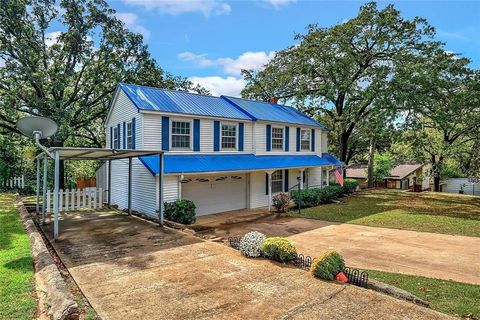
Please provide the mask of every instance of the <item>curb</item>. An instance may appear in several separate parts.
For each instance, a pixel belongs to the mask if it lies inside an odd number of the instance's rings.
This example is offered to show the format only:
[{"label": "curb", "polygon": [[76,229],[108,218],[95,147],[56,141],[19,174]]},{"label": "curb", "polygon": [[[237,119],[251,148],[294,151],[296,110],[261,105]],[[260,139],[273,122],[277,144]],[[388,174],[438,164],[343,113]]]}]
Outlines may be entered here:
[{"label": "curb", "polygon": [[373,279],[368,280],[367,288],[376,291],[381,292],[399,299],[409,301],[415,304],[429,308],[430,307],[429,303],[421,299],[407,291],[396,287]]},{"label": "curb", "polygon": [[20,196],[16,193],[15,198],[17,208],[27,234],[29,236],[32,248],[32,257],[34,265],[35,275],[35,284],[37,293],[39,300],[39,311],[46,312],[51,319],[58,320],[74,320],[79,319],[79,311],[78,306],[74,299],[58,269],[39,232],[30,215],[27,211]]}]

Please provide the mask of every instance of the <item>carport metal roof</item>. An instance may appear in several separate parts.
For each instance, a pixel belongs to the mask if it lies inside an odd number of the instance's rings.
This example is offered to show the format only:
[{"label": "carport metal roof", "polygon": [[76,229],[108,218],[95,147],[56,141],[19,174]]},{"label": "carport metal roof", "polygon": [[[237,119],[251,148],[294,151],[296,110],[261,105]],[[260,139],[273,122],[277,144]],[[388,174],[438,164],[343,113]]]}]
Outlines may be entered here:
[{"label": "carport metal roof", "polygon": [[[122,149],[91,148],[71,147],[54,147],[47,149],[52,155],[58,152],[60,160],[110,160],[130,158],[153,155],[158,155],[163,153],[163,151],[157,150],[144,150]],[[45,152],[41,152],[36,158],[45,158]]]}]

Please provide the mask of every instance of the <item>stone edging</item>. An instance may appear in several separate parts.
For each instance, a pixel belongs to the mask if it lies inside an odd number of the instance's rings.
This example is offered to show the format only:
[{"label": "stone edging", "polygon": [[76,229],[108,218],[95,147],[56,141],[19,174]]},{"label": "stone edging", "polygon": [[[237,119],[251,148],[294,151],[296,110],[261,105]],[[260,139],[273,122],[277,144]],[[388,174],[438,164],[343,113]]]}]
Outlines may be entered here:
[{"label": "stone edging", "polygon": [[56,320],[73,320],[79,318],[79,311],[78,306],[74,299],[57,267],[40,234],[30,215],[27,211],[20,196],[17,193],[15,196],[17,208],[25,229],[30,239],[32,250],[32,255],[35,272],[35,285],[39,301],[39,308],[41,312],[45,311],[50,318]]},{"label": "stone edging", "polygon": [[421,299],[414,295],[409,292],[394,286],[369,278],[367,288],[376,291],[384,293],[399,299],[405,300],[428,308],[430,307],[429,303]]}]

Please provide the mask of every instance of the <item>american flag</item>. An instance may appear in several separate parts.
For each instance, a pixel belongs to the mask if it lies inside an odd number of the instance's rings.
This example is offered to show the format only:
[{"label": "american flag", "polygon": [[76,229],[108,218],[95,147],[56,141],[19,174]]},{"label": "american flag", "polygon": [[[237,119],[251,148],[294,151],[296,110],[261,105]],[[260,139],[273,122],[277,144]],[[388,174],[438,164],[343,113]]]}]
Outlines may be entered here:
[{"label": "american flag", "polygon": [[334,174],[335,174],[337,181],[342,187],[344,183],[343,179],[343,176],[341,172],[339,170],[335,170]]}]

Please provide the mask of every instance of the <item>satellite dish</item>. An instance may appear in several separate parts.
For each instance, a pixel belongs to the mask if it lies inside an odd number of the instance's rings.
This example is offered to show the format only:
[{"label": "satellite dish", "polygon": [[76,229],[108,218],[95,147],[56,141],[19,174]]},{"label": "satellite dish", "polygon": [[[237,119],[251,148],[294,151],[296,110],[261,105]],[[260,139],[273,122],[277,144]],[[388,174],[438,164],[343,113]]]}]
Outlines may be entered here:
[{"label": "satellite dish", "polygon": [[26,136],[31,137],[36,139],[39,134],[39,138],[46,138],[50,137],[56,133],[58,129],[57,124],[52,120],[44,117],[32,116],[28,116],[22,118],[17,121],[16,126],[20,132]]}]

